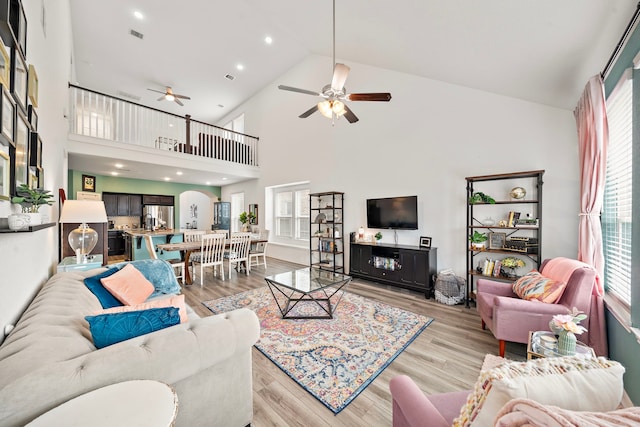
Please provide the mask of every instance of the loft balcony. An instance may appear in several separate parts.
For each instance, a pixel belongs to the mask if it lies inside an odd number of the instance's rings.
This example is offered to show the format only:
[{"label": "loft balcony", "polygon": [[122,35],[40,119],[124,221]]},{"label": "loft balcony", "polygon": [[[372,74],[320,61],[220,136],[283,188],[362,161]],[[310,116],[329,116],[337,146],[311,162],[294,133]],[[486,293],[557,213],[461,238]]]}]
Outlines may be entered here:
[{"label": "loft balcony", "polygon": [[70,103],[68,152],[70,156],[93,156],[147,163],[162,166],[175,166],[197,170],[220,172],[226,176],[234,176],[233,182],[259,177],[258,137],[243,134],[192,119],[189,115],[181,116],[155,109],[73,85],[69,85]]}]

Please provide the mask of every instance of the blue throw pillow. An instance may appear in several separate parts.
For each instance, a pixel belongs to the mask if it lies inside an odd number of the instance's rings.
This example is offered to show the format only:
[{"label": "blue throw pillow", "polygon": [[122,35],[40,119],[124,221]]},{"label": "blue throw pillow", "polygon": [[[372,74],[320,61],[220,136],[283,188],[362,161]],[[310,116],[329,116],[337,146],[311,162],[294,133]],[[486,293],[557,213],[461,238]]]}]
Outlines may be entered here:
[{"label": "blue throw pillow", "polygon": [[106,271],[97,275],[90,277],[84,279],[84,282],[87,287],[98,299],[104,309],[115,307],[124,305],[117,299],[105,288],[103,286],[100,279],[110,276],[118,272],[118,269],[107,269]]},{"label": "blue throw pillow", "polygon": [[143,274],[154,286],[155,290],[149,298],[152,298],[162,294],[179,294],[181,290],[177,280],[172,266],[167,261],[159,259],[158,260],[148,259],[128,262],[124,262],[111,265],[107,268],[115,268],[119,269],[127,264],[131,264]]},{"label": "blue throw pillow", "polygon": [[155,308],[144,310],[119,313],[103,314],[85,317],[89,324],[94,343],[97,348],[101,348],[142,335],[166,328],[180,323],[179,309],[175,307],[166,307],[164,308]]}]

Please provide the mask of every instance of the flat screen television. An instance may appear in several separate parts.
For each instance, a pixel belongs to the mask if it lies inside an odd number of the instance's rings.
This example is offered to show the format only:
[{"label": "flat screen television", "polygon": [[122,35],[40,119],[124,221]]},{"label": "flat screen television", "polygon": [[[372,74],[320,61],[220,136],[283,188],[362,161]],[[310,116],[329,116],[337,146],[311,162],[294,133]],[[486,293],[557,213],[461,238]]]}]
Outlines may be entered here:
[{"label": "flat screen television", "polygon": [[417,196],[406,196],[402,197],[380,198],[367,200],[367,227],[377,229],[418,230]]}]

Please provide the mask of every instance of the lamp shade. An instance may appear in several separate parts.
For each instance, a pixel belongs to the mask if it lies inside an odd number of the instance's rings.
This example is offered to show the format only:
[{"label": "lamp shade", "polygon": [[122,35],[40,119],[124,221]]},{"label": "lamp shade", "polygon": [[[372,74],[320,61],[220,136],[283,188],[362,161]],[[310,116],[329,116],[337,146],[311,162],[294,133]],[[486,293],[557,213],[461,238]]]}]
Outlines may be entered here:
[{"label": "lamp shade", "polygon": [[107,216],[105,206],[103,201],[87,200],[67,200],[63,203],[60,219],[60,223],[100,223],[107,222]]}]

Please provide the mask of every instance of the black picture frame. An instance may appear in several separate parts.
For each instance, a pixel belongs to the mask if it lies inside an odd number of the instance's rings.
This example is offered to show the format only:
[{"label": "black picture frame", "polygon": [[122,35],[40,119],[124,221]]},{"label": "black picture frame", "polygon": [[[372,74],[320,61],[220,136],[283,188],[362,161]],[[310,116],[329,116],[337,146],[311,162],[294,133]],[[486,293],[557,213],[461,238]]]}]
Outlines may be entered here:
[{"label": "black picture frame", "polygon": [[[22,55],[26,57],[27,53],[27,23],[26,14],[23,6],[22,1],[15,1],[15,3],[18,3],[18,25],[16,37]],[[11,2],[14,3],[14,1]]]},{"label": "black picture frame", "polygon": [[31,132],[30,135],[29,165],[29,166],[37,168],[42,168],[42,141],[40,135],[36,132]]},{"label": "black picture frame", "polygon": [[30,123],[32,131],[37,132],[38,130],[38,116],[36,110],[34,106],[30,104],[28,107],[27,115],[29,123]]},{"label": "black picture frame", "polygon": [[15,147],[15,122],[16,112],[15,103],[6,86],[2,85],[0,89],[0,141],[3,145]]},{"label": "black picture frame", "polygon": [[250,225],[258,225],[258,204],[249,204],[249,213],[253,213],[255,215],[254,216],[249,222]]},{"label": "black picture frame", "polygon": [[14,48],[12,52],[11,92],[17,105],[19,106],[23,113],[27,114],[28,96],[28,68],[24,58],[18,49]]},{"label": "black picture frame", "polygon": [[0,200],[10,200],[11,176],[10,153],[7,151],[0,150]]},{"label": "black picture frame", "polygon": [[12,195],[15,196],[17,187],[23,184],[29,184],[29,168],[28,164],[29,138],[29,127],[27,119],[21,112],[17,113],[15,136],[15,146],[13,150],[13,165]]},{"label": "black picture frame", "polygon": [[96,178],[95,176],[85,175],[83,173],[82,178],[82,191],[95,192],[96,190]]},{"label": "black picture frame", "polygon": [[432,238],[430,237],[421,236],[420,239],[419,244],[420,248],[429,249],[431,248]]},{"label": "black picture frame", "polygon": [[488,233],[488,248],[491,249],[503,249],[506,241],[506,233],[496,232],[492,232]]}]

